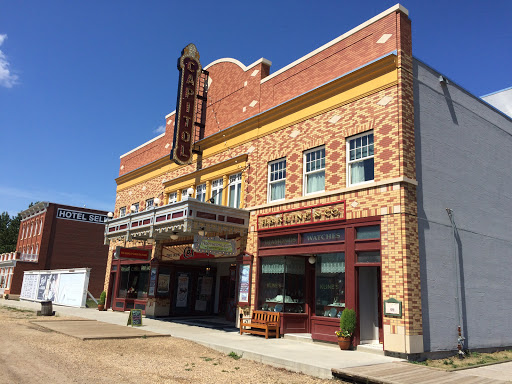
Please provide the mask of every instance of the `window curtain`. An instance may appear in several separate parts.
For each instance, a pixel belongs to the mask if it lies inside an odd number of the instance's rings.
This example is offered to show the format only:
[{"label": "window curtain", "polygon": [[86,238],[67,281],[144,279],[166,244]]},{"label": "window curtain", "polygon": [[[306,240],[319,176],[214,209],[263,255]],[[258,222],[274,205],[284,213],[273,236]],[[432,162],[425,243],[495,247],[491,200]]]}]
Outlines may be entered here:
[{"label": "window curtain", "polygon": [[283,199],[285,198],[285,182],[283,179],[283,181],[271,184],[271,201]]},{"label": "window curtain", "polygon": [[356,163],[351,164],[351,184],[353,184],[360,183],[365,181],[364,163],[365,162],[361,161]]},{"label": "window curtain", "polygon": [[345,268],[344,253],[339,253],[337,254],[328,254],[320,255],[320,273],[345,273]]},{"label": "window curtain", "polygon": [[326,190],[325,189],[325,171],[321,171],[323,172],[319,172],[312,174],[308,175],[307,182],[307,193],[309,193]]}]

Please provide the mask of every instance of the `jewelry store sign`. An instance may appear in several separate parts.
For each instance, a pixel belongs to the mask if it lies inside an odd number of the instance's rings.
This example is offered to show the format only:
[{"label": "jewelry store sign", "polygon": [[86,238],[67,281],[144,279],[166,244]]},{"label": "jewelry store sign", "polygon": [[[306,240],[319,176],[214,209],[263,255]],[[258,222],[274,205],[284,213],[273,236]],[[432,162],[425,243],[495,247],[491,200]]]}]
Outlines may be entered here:
[{"label": "jewelry store sign", "polygon": [[313,206],[314,207],[301,208],[268,214],[263,214],[258,216],[258,230],[265,230],[288,227],[300,225],[327,222],[335,220],[344,220],[346,216],[345,200],[337,202]]}]

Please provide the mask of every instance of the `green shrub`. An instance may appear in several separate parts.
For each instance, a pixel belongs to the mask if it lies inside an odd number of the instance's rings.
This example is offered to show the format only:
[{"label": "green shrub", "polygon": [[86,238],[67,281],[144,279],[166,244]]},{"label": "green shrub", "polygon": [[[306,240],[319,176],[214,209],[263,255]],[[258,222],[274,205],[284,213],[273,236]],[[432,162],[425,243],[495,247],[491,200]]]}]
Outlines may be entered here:
[{"label": "green shrub", "polygon": [[105,304],[106,296],[106,292],[104,291],[102,291],[100,295],[100,298],[98,303],[99,305],[103,305]]},{"label": "green shrub", "polygon": [[351,337],[356,329],[357,323],[356,312],[352,309],[345,309],[342,313],[340,319],[340,326],[341,336],[347,337]]}]

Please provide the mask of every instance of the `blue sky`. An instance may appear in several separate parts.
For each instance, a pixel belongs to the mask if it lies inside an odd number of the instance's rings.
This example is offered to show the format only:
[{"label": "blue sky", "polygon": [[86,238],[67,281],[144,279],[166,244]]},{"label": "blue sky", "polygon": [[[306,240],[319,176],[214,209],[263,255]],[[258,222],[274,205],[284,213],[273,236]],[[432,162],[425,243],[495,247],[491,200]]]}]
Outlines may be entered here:
[{"label": "blue sky", "polygon": [[[263,57],[271,61],[274,72],[394,5],[396,1],[379,0],[367,1],[263,1],[259,2],[229,1],[206,2],[198,1],[56,1],[0,1],[0,211],[14,215],[26,208],[31,201],[46,201],[113,211],[120,156],[158,135],[167,114],[175,109],[178,76],[176,61],[182,48],[192,41],[198,48],[203,66],[219,58],[232,57],[247,65]],[[413,54],[473,94],[480,96],[512,86],[512,1],[431,1],[402,1],[409,12],[413,28]]]}]

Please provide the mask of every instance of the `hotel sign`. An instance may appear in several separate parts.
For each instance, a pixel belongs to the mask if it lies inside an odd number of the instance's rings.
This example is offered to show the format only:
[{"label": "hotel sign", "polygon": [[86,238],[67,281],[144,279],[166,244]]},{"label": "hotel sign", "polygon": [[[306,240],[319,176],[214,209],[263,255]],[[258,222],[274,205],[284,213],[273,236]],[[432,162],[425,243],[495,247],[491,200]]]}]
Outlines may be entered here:
[{"label": "hotel sign", "polygon": [[182,50],[182,55],[178,60],[178,69],[180,73],[174,131],[173,144],[173,148],[171,154],[171,160],[180,165],[186,164],[190,164],[192,160],[192,153],[196,104],[196,97],[198,90],[198,82],[202,69],[199,59],[199,54],[194,44],[189,44]]},{"label": "hotel sign", "polygon": [[258,230],[263,230],[280,228],[308,224],[332,221],[335,220],[345,220],[345,200],[337,202],[319,205],[312,207],[296,209],[269,214],[258,215]]},{"label": "hotel sign", "polygon": [[70,210],[68,209],[58,208],[57,213],[57,218],[78,221],[87,222],[91,223],[104,224],[107,220],[107,216],[105,215],[98,214],[80,211]]}]

